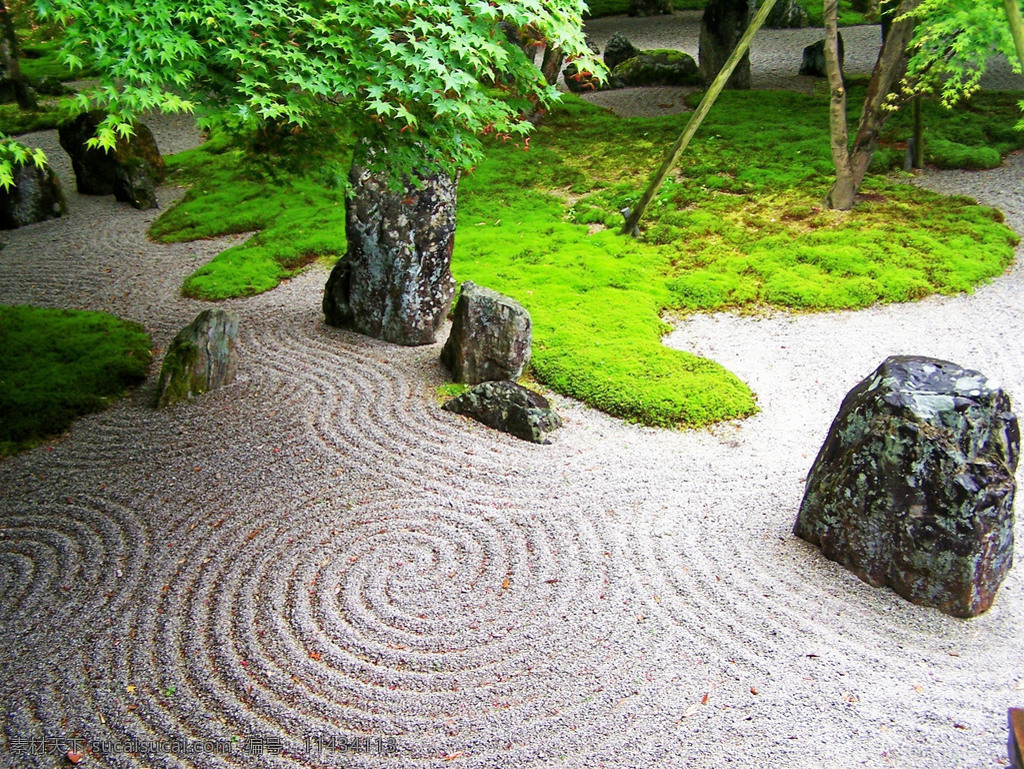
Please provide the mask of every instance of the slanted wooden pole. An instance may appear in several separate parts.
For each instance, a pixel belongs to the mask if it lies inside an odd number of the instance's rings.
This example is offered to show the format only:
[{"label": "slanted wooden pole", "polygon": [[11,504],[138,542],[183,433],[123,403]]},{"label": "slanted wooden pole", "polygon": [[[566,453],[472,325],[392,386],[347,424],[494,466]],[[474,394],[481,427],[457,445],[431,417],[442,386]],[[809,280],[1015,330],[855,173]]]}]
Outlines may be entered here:
[{"label": "slanted wooden pole", "polygon": [[714,80],[695,111],[691,116],[684,130],[666,156],[662,165],[648,186],[636,207],[627,214],[622,234],[639,235],[638,225],[651,201],[670,171],[675,165],[698,129],[742,57],[746,53],[755,34],[764,23],[777,0],[765,0],[730,56]]},{"label": "slanted wooden pole", "polygon": [[1016,0],[1004,0],[1004,3],[1011,32],[1014,42],[1019,61],[1024,69],[1024,21],[1022,17],[1020,9],[1017,4]]}]

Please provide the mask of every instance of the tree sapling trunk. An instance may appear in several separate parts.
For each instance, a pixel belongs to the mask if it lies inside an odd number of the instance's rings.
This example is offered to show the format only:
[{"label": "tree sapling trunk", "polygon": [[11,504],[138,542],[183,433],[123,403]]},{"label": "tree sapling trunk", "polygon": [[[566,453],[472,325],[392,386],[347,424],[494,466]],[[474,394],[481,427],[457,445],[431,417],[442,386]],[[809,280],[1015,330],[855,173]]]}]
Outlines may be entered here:
[{"label": "tree sapling trunk", "polygon": [[12,17],[5,1],[0,0],[0,100],[7,101],[13,97],[20,108],[27,110],[37,110],[38,106],[34,95],[20,69],[18,44]]}]

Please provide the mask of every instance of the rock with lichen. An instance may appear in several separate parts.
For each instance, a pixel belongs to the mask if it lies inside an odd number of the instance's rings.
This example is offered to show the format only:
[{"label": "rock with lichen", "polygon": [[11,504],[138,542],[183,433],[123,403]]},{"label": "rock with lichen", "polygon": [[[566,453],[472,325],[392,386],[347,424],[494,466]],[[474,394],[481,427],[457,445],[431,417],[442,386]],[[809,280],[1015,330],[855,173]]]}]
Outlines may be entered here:
[{"label": "rock with lichen", "polygon": [[513,382],[504,380],[485,382],[446,402],[442,409],[469,417],[491,428],[505,432],[524,440],[542,444],[551,443],[550,433],[562,426],[562,420],[551,408],[549,403],[544,397]]},{"label": "rock with lichen", "polygon": [[1012,563],[1015,480],[1019,449],[1019,426],[1007,395],[979,373],[946,361],[914,356],[892,356],[847,395],[807,479],[805,493],[794,531],[796,535],[820,547],[825,556],[842,564],[873,586],[887,585],[906,599],[960,617],[973,617],[987,610]]},{"label": "rock with lichen", "polygon": [[168,349],[163,362],[155,402],[157,408],[166,407],[228,384],[235,379],[238,363],[237,339],[238,335],[238,317],[225,310],[215,309],[202,311],[192,322],[177,334]]}]

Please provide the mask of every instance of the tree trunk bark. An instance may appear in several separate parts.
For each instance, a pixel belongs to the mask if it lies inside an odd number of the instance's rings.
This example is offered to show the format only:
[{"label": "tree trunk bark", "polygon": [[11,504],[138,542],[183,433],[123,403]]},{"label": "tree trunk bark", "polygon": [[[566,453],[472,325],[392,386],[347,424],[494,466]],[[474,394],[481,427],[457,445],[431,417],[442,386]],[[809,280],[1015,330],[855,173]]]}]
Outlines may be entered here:
[{"label": "tree trunk bark", "polygon": [[550,85],[555,85],[561,72],[564,59],[564,54],[561,48],[547,43],[545,47],[542,59],[541,70],[546,82]]},{"label": "tree trunk bark", "polygon": [[0,0],[0,99],[6,101],[13,97],[21,109],[36,110],[38,106],[34,94],[20,70],[18,45],[13,22],[10,12],[4,0]]},{"label": "tree trunk bark", "polygon": [[[907,58],[906,50],[914,31],[915,20],[903,18],[892,23],[869,82],[861,117],[851,153],[851,164],[853,168],[855,187],[860,187],[875,152],[882,128],[892,113],[885,108],[887,100],[894,87],[902,78],[906,70]],[[896,14],[897,19],[915,8],[921,0],[903,0]]]},{"label": "tree trunk bark", "polygon": [[348,327],[360,333],[394,343],[406,345],[431,344],[450,307],[455,285],[449,269],[456,225],[457,179],[443,172],[417,179],[420,186],[406,179],[397,191],[388,186],[388,175],[371,171],[354,161],[349,176],[351,187],[347,202],[346,234],[349,248],[332,271],[324,292],[323,309],[328,324]]},{"label": "tree trunk bark", "polygon": [[850,210],[853,206],[856,188],[849,154],[846,97],[839,56],[837,19],[838,11],[838,0],[824,0],[823,19],[825,31],[824,53],[830,92],[830,106],[829,110],[831,149],[836,175],[836,179],[827,197],[827,203],[830,208],[841,210]]},{"label": "tree trunk bark", "polygon": [[[882,128],[892,113],[884,107],[894,86],[904,75],[907,60],[906,49],[913,33],[914,21],[905,19],[893,22],[887,34],[868,85],[857,133],[854,139],[852,149],[847,150],[848,139],[845,124],[845,93],[840,80],[838,93],[834,76],[838,74],[838,54],[830,43],[831,35],[829,25],[835,26],[837,13],[837,0],[825,0],[826,60],[832,97],[830,112],[833,157],[836,168],[836,181],[825,200],[829,206],[841,210],[852,208],[855,196],[862,183],[874,154]],[[894,15],[897,19],[912,10],[919,4],[920,0],[904,0]],[[829,63],[830,48],[837,68],[834,74]],[[841,100],[843,118],[838,114]]]}]

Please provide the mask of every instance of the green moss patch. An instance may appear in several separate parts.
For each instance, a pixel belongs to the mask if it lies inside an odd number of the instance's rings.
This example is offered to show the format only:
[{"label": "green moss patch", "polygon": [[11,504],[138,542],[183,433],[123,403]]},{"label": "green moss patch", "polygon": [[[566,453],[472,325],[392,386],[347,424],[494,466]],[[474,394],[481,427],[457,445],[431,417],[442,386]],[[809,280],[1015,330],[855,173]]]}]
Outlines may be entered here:
[{"label": "green moss patch", "polygon": [[258,294],[274,287],[319,257],[338,257],[345,249],[345,209],[341,179],[324,177],[325,167],[318,173],[282,173],[272,176],[253,168],[243,150],[228,148],[224,141],[216,141],[167,159],[172,178],[191,187],[183,200],[153,224],[149,234],[160,242],[186,241],[236,233],[257,232],[242,243],[226,250],[191,275],[182,287],[185,296],[211,300]]},{"label": "green moss patch", "polygon": [[61,433],[80,415],[102,410],[145,377],[150,361],[150,338],[140,326],[103,313],[43,309],[23,306],[0,306],[0,455],[8,455],[32,446],[48,436]]},{"label": "green moss patch", "polygon": [[[614,415],[650,425],[700,425],[755,413],[755,398],[740,380],[716,363],[664,347],[664,313],[729,310],[750,311],[767,306],[807,310],[852,308],[968,290],[1003,271],[1011,261],[1016,238],[996,211],[963,199],[948,199],[884,177],[870,177],[854,212],[825,211],[820,204],[832,180],[826,98],[785,92],[725,92],[650,210],[641,241],[620,236],[621,210],[635,205],[650,175],[685,124],[687,115],[624,120],[572,97],[547,117],[532,137],[529,151],[512,144],[491,144],[484,161],[461,181],[453,274],[513,296],[531,312],[534,324],[533,373],[539,382]],[[241,152],[213,144],[171,161],[193,186],[184,202],[157,221],[153,233],[166,240],[262,230],[243,245],[227,251],[188,280],[187,293],[213,298],[256,292],[270,287],[313,254],[344,252],[343,194],[316,174],[281,173],[277,180],[245,173]],[[993,123],[1016,121],[1016,104],[1010,99],[959,111],[964,123],[928,123],[935,137],[982,149]],[[903,128],[897,120],[884,140],[894,147]],[[1008,137],[997,153],[1020,145],[1021,136]]]}]

